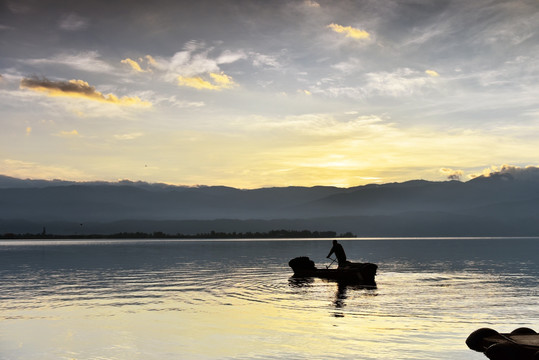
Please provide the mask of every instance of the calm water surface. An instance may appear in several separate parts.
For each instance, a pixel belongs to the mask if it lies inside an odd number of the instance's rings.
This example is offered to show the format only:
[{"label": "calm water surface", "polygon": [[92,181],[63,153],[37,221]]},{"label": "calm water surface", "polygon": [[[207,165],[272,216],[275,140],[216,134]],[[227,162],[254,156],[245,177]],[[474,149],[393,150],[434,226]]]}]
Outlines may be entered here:
[{"label": "calm water surface", "polygon": [[483,355],[469,351],[463,341],[473,330],[485,326],[508,332],[523,325],[539,330],[539,266],[537,262],[539,239],[394,239],[390,240],[341,240],[350,260],[376,262],[379,266],[376,289],[347,287],[317,279],[294,281],[287,263],[293,257],[307,255],[320,267],[327,264],[325,257],[331,246],[331,240],[243,241],[0,241],[0,359],[26,360],[93,359],[393,359],[486,359]]}]

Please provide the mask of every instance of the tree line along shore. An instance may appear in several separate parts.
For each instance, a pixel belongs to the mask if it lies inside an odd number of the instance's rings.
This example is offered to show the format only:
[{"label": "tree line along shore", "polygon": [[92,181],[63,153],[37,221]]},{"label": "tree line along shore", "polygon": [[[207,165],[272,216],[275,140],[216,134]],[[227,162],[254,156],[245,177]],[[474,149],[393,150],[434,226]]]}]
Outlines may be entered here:
[{"label": "tree line along shore", "polygon": [[150,233],[140,232],[123,232],[111,234],[79,234],[61,235],[49,234],[45,232],[34,234],[27,233],[23,234],[16,234],[10,233],[0,234],[0,239],[271,239],[294,238],[344,238],[355,237],[357,236],[349,232],[340,234],[334,231],[285,230],[272,230],[267,232],[221,232],[211,231],[206,233],[188,234],[169,234],[159,231]]}]

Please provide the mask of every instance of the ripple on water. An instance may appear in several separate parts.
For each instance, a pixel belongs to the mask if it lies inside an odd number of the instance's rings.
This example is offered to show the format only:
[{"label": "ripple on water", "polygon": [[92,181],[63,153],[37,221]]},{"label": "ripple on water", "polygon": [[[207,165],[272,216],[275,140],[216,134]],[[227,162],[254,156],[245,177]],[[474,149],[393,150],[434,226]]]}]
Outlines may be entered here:
[{"label": "ripple on water", "polygon": [[[147,255],[146,250],[124,246],[120,249],[103,246],[92,250],[92,258],[88,260],[82,252],[78,255],[81,265],[76,267],[69,259],[51,257],[50,264],[43,260],[33,263],[35,256],[22,267],[14,261],[0,271],[0,317],[9,321],[1,322],[0,329],[15,345],[17,336],[27,340],[27,334],[16,329],[40,325],[40,337],[62,344],[88,346],[96,349],[93,354],[109,358],[195,358],[194,353],[205,359],[230,358],[327,358],[355,358],[359,352],[362,358],[435,359],[473,358],[463,344],[470,331],[487,324],[530,322],[537,321],[538,308],[535,300],[538,294],[537,267],[527,261],[505,267],[485,260],[465,259],[454,265],[445,259],[427,264],[408,258],[393,258],[380,263],[377,288],[346,287],[319,279],[293,279],[286,259],[267,253],[272,246],[261,242],[237,247],[221,242],[212,247],[211,243],[157,246]],[[85,348],[77,348],[72,358],[93,358]],[[122,357],[109,352],[117,346],[125,346]],[[110,329],[114,336],[100,336],[95,329]],[[60,257],[71,257],[74,251],[61,250]],[[45,359],[58,358],[55,347]],[[107,262],[99,262],[100,251],[108,256]],[[254,252],[251,257],[242,257],[246,250]],[[350,245],[363,246],[362,241]],[[316,241],[308,246],[319,246]]]}]

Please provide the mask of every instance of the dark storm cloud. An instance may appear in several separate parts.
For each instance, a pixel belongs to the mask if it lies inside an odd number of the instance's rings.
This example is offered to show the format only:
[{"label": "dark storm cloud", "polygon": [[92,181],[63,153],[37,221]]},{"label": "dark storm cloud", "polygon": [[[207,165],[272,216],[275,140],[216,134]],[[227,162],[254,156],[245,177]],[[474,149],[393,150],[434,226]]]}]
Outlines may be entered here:
[{"label": "dark storm cloud", "polygon": [[23,78],[21,81],[20,86],[24,88],[35,89],[40,89],[57,92],[70,93],[75,93],[91,97],[102,95],[102,94],[96,91],[95,87],[91,86],[87,82],[73,80],[67,81],[53,81],[46,78],[31,77],[29,78]]},{"label": "dark storm cloud", "polygon": [[81,80],[57,81],[53,81],[45,78],[31,77],[29,78],[23,78],[20,83],[20,87],[33,90],[39,92],[43,92],[51,96],[81,97],[92,100],[120,105],[133,105],[152,106],[149,102],[143,101],[137,97],[125,97],[119,98],[112,94],[104,95],[86,82]]}]

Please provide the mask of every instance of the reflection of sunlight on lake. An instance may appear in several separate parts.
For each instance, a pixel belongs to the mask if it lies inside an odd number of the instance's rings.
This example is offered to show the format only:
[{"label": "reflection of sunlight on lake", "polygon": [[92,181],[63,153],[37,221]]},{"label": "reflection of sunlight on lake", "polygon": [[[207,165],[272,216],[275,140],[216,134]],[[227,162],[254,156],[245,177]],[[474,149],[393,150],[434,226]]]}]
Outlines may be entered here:
[{"label": "reflection of sunlight on lake", "polygon": [[[421,248],[421,261],[387,252],[387,243],[358,241],[345,243],[348,254],[366,254],[380,266],[376,289],[345,287],[318,279],[291,279],[287,262],[291,257],[304,254],[318,259],[326,253],[328,244],[320,241],[258,242],[142,242],[32,244],[0,242],[0,358],[20,360],[93,359],[415,359],[484,359],[483,355],[468,350],[463,342],[473,330],[485,326],[508,330],[521,326],[537,327],[539,307],[536,303],[538,268],[524,255],[518,255],[518,264],[509,262],[504,265],[471,254],[469,258],[448,258],[447,249],[442,258],[425,259],[428,249]],[[524,253],[536,253],[536,243],[525,243],[535,248]]]}]

